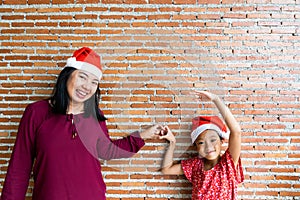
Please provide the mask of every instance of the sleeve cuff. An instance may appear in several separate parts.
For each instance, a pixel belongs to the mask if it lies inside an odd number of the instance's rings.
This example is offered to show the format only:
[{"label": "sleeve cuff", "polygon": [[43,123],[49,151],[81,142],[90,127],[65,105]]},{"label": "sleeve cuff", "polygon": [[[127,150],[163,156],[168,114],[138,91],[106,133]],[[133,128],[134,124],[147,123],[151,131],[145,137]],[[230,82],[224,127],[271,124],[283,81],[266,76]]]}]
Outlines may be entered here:
[{"label": "sleeve cuff", "polygon": [[137,144],[139,147],[140,148],[144,146],[145,144],[145,143],[144,139],[141,138],[140,133],[139,131],[137,131],[133,132],[130,136],[132,136],[135,140]]}]

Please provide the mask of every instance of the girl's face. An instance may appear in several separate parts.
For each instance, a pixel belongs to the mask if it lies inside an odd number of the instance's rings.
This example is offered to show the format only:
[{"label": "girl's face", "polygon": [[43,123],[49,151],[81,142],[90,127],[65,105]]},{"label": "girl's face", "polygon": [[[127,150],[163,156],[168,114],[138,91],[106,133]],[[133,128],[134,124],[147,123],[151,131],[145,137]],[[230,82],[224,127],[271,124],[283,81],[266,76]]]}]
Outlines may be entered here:
[{"label": "girl's face", "polygon": [[98,82],[99,84],[98,78],[94,75],[88,72],[81,70],[75,70],[71,75],[68,80],[67,83],[67,91],[70,98],[70,103],[75,104],[82,104],[92,96],[96,91],[98,87]]},{"label": "girl's face", "polygon": [[217,132],[213,130],[205,130],[205,131],[201,133],[198,137],[195,142],[197,148],[198,154],[202,157],[206,158],[208,160],[214,160],[218,159],[221,153],[221,147],[223,142],[220,138]]}]

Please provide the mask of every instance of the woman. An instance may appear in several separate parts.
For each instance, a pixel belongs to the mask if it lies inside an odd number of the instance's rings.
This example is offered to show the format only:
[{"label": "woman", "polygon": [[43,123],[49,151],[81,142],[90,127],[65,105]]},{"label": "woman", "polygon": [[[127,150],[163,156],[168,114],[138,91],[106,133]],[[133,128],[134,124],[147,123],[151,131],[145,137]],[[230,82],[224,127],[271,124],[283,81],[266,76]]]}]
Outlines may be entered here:
[{"label": "woman", "polygon": [[27,106],[20,123],[15,144],[9,165],[2,193],[2,200],[24,200],[32,169],[34,179],[33,200],[105,200],[105,195],[106,187],[101,174],[101,167],[98,158],[107,159],[130,157],[140,149],[145,144],[143,139],[150,138],[157,138],[162,128],[160,125],[156,125],[140,133],[136,132],[122,139],[112,141],[109,137],[104,115],[98,107],[100,93],[98,85],[102,75],[102,71],[99,55],[87,47],[84,47],[74,52],[73,57],[69,58],[66,66],[59,75],[51,98],[33,103]]}]

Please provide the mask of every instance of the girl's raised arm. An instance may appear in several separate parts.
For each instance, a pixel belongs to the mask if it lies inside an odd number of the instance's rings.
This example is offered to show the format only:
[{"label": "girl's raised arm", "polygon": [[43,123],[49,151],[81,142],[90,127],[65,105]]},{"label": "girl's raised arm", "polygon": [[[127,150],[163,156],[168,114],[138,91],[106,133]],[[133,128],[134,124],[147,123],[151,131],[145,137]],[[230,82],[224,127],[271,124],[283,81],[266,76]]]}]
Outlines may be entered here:
[{"label": "girl's raised arm", "polygon": [[194,93],[197,97],[201,99],[202,96],[205,96],[215,104],[222,116],[224,120],[230,131],[229,141],[228,144],[228,148],[231,156],[232,156],[235,166],[237,166],[240,155],[241,149],[241,129],[239,124],[234,117],[229,109],[222,101],[218,96],[209,92],[205,91],[195,91]]}]

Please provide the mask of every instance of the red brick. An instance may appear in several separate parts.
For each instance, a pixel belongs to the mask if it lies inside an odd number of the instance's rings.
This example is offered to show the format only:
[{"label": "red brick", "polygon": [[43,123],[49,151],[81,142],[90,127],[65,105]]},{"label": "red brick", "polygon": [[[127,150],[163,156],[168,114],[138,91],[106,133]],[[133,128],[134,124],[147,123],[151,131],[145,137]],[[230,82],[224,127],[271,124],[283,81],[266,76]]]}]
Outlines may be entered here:
[{"label": "red brick", "polygon": [[124,3],[127,4],[147,4],[147,0],[124,0]]},{"label": "red brick", "polygon": [[123,0],[101,0],[101,3],[108,4],[122,4],[123,2]]},{"label": "red brick", "polygon": [[28,2],[26,2],[30,5],[31,4],[49,4],[50,2],[50,0],[28,0]]},{"label": "red brick", "polygon": [[77,0],[76,3],[83,4],[88,4],[95,3],[99,3],[102,1],[100,0]]},{"label": "red brick", "polygon": [[178,5],[183,4],[196,4],[197,2],[197,0],[174,0],[174,4],[180,4]]},{"label": "red brick", "polygon": [[237,4],[244,3],[244,0],[222,0],[222,4]]},{"label": "red brick", "polygon": [[295,197],[299,197],[300,196],[300,192],[294,191],[280,191],[280,196],[285,197],[283,196],[291,197],[291,196]]},{"label": "red brick", "polygon": [[0,12],[3,13],[9,13],[13,11],[13,9],[11,8],[0,8]]},{"label": "red brick", "polygon": [[11,4],[15,5],[19,4],[22,5],[23,3],[23,5],[27,3],[27,0],[2,0],[2,3],[0,4],[7,4],[7,5]]},{"label": "red brick", "polygon": [[198,0],[198,4],[219,4],[222,2],[219,0]]},{"label": "red brick", "polygon": [[172,4],[172,0],[149,0],[149,3],[152,4]]},{"label": "red brick", "polygon": [[55,4],[70,4],[74,3],[74,0],[52,0],[52,3]]},{"label": "red brick", "polygon": [[24,19],[24,15],[9,15],[11,16],[7,15],[9,16],[3,15],[2,18],[2,20],[23,20]]}]

